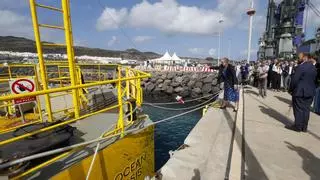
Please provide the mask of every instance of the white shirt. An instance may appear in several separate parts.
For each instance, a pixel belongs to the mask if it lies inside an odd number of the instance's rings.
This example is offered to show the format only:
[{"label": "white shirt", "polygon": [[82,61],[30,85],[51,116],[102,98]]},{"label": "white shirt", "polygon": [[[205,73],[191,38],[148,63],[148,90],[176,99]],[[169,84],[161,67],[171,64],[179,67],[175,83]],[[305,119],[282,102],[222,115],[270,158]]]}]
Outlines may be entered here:
[{"label": "white shirt", "polygon": [[282,69],[281,68],[276,66],[277,65],[273,65],[272,71],[276,72],[278,74],[282,74]]},{"label": "white shirt", "polygon": [[289,75],[293,74],[292,73],[293,67],[289,66]]}]

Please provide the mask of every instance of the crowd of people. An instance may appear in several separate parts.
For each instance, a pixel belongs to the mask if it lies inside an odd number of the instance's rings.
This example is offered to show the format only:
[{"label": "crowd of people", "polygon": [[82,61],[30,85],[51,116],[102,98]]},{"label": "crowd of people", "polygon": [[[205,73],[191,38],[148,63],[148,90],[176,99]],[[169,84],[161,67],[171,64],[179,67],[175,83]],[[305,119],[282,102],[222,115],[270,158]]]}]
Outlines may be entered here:
[{"label": "crowd of people", "polygon": [[[249,84],[255,87],[259,88],[260,96],[265,98],[267,95],[267,89],[277,92],[283,91],[288,92],[290,88],[292,78],[295,72],[295,71],[299,64],[299,60],[290,60],[292,61],[282,60],[280,61],[276,59],[274,60],[264,60],[249,64],[250,63],[242,62],[237,63],[233,66],[235,66],[236,75],[238,82],[244,85],[248,85]],[[320,84],[320,61],[316,62],[316,57],[308,54],[303,54],[305,55],[305,59],[316,67],[318,72],[317,83],[319,87]]]},{"label": "crowd of people", "polygon": [[319,114],[320,112],[320,59],[317,63],[316,57],[306,53],[300,53],[298,60],[284,61],[286,60],[266,60],[260,61],[250,64],[243,62],[237,63],[232,66],[226,58],[222,59],[219,71],[219,79],[226,84],[224,90],[224,102],[221,107],[224,109],[229,102],[236,102],[238,98],[235,98],[236,90],[236,84],[251,85],[259,88],[259,95],[263,98],[267,98],[267,89],[277,92],[281,91],[290,93],[292,96],[292,105],[295,119],[295,123],[291,126],[285,127],[289,129],[300,132],[307,132],[308,123],[310,115],[310,108],[313,102],[314,106],[313,107],[315,112]]}]

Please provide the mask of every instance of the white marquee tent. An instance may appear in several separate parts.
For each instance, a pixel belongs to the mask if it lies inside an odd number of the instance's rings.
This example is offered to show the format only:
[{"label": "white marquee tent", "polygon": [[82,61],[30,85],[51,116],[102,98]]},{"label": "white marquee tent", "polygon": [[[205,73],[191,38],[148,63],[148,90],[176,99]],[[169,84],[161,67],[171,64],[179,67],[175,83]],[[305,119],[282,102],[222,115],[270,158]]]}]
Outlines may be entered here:
[{"label": "white marquee tent", "polygon": [[181,65],[186,61],[184,60],[183,60],[179,57],[178,57],[175,52],[171,57],[170,54],[168,52],[167,50],[166,52],[162,57],[155,59],[149,61],[152,63],[159,64],[172,65],[174,64]]}]

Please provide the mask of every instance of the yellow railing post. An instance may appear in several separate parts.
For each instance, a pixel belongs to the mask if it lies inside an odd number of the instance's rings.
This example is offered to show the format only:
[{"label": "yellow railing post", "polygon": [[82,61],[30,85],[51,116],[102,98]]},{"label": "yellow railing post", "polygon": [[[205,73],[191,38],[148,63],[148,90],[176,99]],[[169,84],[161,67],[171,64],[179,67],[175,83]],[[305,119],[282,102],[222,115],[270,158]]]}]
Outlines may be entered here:
[{"label": "yellow railing post", "polygon": [[[47,90],[48,89],[46,71],[45,64],[44,62],[42,49],[40,37],[40,33],[38,24],[37,13],[36,9],[35,0],[30,0],[30,6],[32,18],[33,25],[35,37],[36,44],[39,62],[39,65],[41,78],[43,89],[43,90]],[[51,104],[49,94],[45,94],[45,99],[46,109],[48,117],[48,121],[51,122],[53,121],[51,106]]]},{"label": "yellow railing post", "polygon": [[8,71],[10,80],[12,78],[11,69],[10,65],[8,65]]},{"label": "yellow railing post", "polygon": [[121,78],[121,69],[122,68],[118,67],[118,75],[117,79],[118,77],[117,88],[117,93],[119,109],[119,116],[117,124],[117,128],[122,130],[120,131],[123,132],[124,132],[124,126],[123,113],[123,109],[122,94],[121,81],[122,83]]},{"label": "yellow railing post", "polygon": [[101,78],[101,68],[99,64],[98,66],[98,77],[99,77],[98,79],[100,82]]},{"label": "yellow railing post", "polygon": [[[40,120],[42,121],[40,122],[44,122],[43,119],[42,115],[41,102],[39,96],[36,96],[37,106]],[[40,87],[38,75],[36,66],[34,66],[34,70],[36,89],[38,92],[40,89]]]},{"label": "yellow railing post", "polygon": [[[136,79],[136,84],[137,82],[136,87],[137,88],[136,91],[137,95],[136,93],[137,100],[137,106],[141,107],[142,103],[142,94],[141,83],[141,79]],[[138,74],[139,77],[140,75],[140,73],[136,73]]]},{"label": "yellow railing post", "polygon": [[[61,78],[61,75],[60,66],[56,66],[58,67],[58,78]],[[63,84],[61,79],[60,82],[60,87],[63,87]]]},{"label": "yellow railing post", "polygon": [[[71,86],[76,86],[77,84],[75,68],[75,62],[73,50],[72,34],[71,27],[70,13],[69,4],[69,0],[62,0],[63,17],[64,21],[65,34],[67,50],[68,61],[71,84]],[[79,118],[80,115],[79,98],[78,90],[77,89],[73,89],[72,91],[72,95],[74,110],[75,118]]]},{"label": "yellow railing post", "polygon": [[[126,81],[126,96],[128,100],[130,97],[130,81]],[[128,73],[129,69],[127,67],[125,70],[125,77],[128,78],[129,76],[129,71]]]}]

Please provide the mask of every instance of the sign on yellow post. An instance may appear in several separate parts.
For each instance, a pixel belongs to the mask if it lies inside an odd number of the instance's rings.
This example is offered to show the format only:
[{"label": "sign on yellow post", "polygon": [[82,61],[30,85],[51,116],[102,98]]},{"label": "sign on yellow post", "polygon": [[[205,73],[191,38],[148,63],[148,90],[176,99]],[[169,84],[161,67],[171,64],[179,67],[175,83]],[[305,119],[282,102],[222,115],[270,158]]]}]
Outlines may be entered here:
[{"label": "sign on yellow post", "polygon": [[[98,153],[89,179],[96,180],[143,180],[147,176],[152,177],[154,174],[154,127],[148,127],[148,128],[138,133],[129,135],[102,150]],[[93,154],[53,177],[52,179],[57,180],[63,179],[64,180],[70,179],[71,180],[76,180],[85,179],[93,157]]]}]

